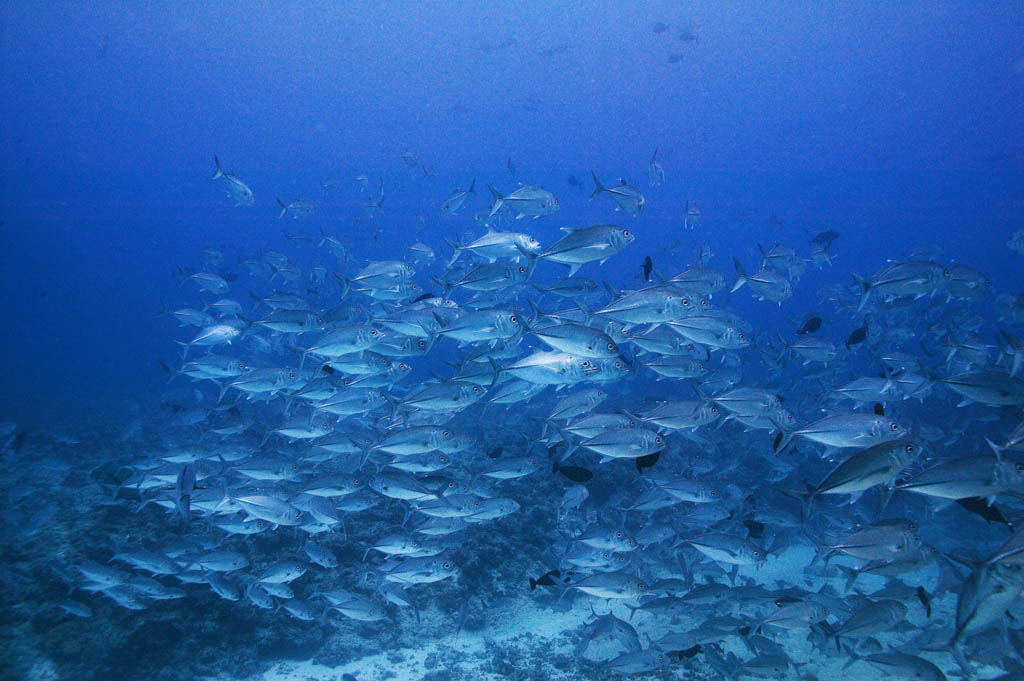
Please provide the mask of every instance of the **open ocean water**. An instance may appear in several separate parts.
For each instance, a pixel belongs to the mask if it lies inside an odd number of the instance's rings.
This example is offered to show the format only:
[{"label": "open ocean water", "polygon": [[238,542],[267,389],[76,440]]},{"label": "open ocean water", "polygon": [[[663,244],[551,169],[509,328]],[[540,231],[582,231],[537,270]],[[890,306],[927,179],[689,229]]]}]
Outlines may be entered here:
[{"label": "open ocean water", "polygon": [[274,681],[694,679],[1024,679],[1024,662],[1024,136],[1024,5],[1018,2],[523,2],[234,3],[4,3],[0,8],[0,491],[0,679]]}]

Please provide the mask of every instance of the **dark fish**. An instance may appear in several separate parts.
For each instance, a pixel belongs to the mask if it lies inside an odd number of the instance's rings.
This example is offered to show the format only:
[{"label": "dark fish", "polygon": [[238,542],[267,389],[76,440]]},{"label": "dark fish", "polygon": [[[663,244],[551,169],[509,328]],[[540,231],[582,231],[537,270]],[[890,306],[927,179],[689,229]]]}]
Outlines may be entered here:
[{"label": "dark fish", "polygon": [[173,371],[169,365],[162,359],[158,357],[158,361],[160,365],[165,372],[172,375]]},{"label": "dark fish", "polygon": [[885,415],[885,410],[884,405],[880,403],[875,403],[873,410],[876,415],[883,416]]},{"label": "dark fish", "polygon": [[511,176],[515,176],[517,170],[510,156],[507,160],[507,168]]},{"label": "dark fish", "polygon": [[637,458],[635,460],[637,471],[642,474],[644,469],[653,467],[659,459],[661,454],[661,450],[648,455]]},{"label": "dark fish", "polygon": [[486,453],[489,459],[495,459],[499,458],[503,450],[503,448],[499,446]]},{"label": "dark fish", "polygon": [[866,338],[867,331],[866,327],[860,327],[852,332],[846,342],[846,346],[848,349],[852,346],[863,342]]},{"label": "dark fish", "polygon": [[684,55],[680,53],[671,53],[667,59],[667,63],[677,63],[683,60]]},{"label": "dark fish", "polygon": [[693,657],[702,651],[701,645],[698,644],[684,650],[676,651],[670,651],[668,655],[676,657],[680,660],[684,659],[688,659]]},{"label": "dark fish", "polygon": [[190,499],[195,487],[196,479],[196,472],[194,464],[187,464],[182,468],[177,477],[175,489],[175,503],[179,517],[185,527],[189,527],[190,515]]},{"label": "dark fish", "polygon": [[327,364],[324,364],[321,368],[321,370],[325,373],[329,375],[333,375],[336,371],[334,368]]},{"label": "dark fish", "polygon": [[552,473],[560,473],[565,477],[571,481],[579,483],[585,483],[593,478],[593,473],[589,470],[585,468],[574,466],[559,466],[557,461],[553,464]]},{"label": "dark fish", "polygon": [[837,232],[829,230],[817,234],[810,242],[820,245],[825,245],[830,243],[841,235]]},{"label": "dark fish", "polygon": [[543,56],[550,57],[567,54],[569,50],[569,46],[564,44],[553,48],[546,49],[542,51]]},{"label": "dark fish", "polygon": [[535,590],[537,586],[544,586],[548,587],[563,586],[569,582],[569,574],[563,579],[558,569],[554,569],[535,579],[529,577],[529,582],[531,591]]},{"label": "dark fish", "polygon": [[919,600],[925,609],[927,617],[930,618],[932,610],[931,605],[931,598],[923,586],[918,586],[916,590],[916,594]]},{"label": "dark fish", "polygon": [[578,178],[574,175],[570,175],[567,180],[568,184],[571,186],[580,186],[580,182]]},{"label": "dark fish", "polygon": [[755,539],[762,538],[765,527],[765,525],[750,518],[743,521],[743,524],[748,530],[750,538]]},{"label": "dark fish", "polygon": [[956,500],[956,503],[963,507],[964,509],[981,517],[988,523],[997,522],[1012,527],[1012,523],[1008,521],[999,509],[995,505],[990,506],[984,498],[980,497],[969,497]]},{"label": "dark fish", "polygon": [[669,25],[662,22],[658,22],[653,25],[652,30],[655,33],[663,33],[669,30]]},{"label": "dark fish", "polygon": [[345,673],[342,677],[342,681],[359,681],[351,674]]},{"label": "dark fish", "polygon": [[644,275],[645,281],[650,281],[650,275],[653,269],[653,262],[650,256],[646,256],[642,267]]},{"label": "dark fish", "polygon": [[799,335],[803,335],[812,334],[819,330],[822,324],[821,317],[813,316],[806,320],[802,327],[796,332]]},{"label": "dark fish", "polygon": [[694,43],[698,42],[698,36],[693,32],[689,30],[685,29],[680,32],[679,36],[679,40],[683,42]]}]

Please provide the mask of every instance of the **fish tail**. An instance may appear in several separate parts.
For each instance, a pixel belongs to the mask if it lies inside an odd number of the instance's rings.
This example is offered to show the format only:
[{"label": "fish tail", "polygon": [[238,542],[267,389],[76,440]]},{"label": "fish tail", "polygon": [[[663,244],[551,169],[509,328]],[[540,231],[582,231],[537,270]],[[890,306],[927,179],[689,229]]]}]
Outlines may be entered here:
[{"label": "fish tail", "polygon": [[284,217],[287,211],[287,206],[279,199],[281,198],[276,198],[277,203],[281,206],[281,210],[279,214],[279,219]]},{"label": "fish tail", "polygon": [[467,191],[467,193],[471,193],[475,195],[475,178],[471,181],[471,185]]},{"label": "fish tail", "polygon": [[445,238],[445,242],[453,249],[453,254],[447,266],[450,268],[461,255],[463,251],[462,247],[457,243],[451,239]]},{"label": "fish tail", "polygon": [[737,275],[737,280],[729,292],[735,292],[747,282],[747,276],[745,271],[738,259],[734,258],[734,265]]},{"label": "fish tail", "polygon": [[215,154],[214,158],[215,160],[216,172],[212,179],[217,179],[223,177],[224,175],[221,165],[218,158]]},{"label": "fish tail", "polygon": [[493,216],[500,210],[503,205],[504,198],[500,192],[492,185],[487,185],[494,199],[491,209],[489,213],[489,217]]},{"label": "fish tail", "polygon": [[592,170],[592,177],[596,187],[593,193],[591,194],[590,199],[591,200],[593,199],[601,193],[608,190],[601,184],[596,175]]},{"label": "fish tail", "polygon": [[862,291],[861,299],[857,309],[858,313],[862,310],[866,303],[871,289],[871,285],[868,281],[856,274],[852,274],[853,277],[860,287],[861,287]]}]

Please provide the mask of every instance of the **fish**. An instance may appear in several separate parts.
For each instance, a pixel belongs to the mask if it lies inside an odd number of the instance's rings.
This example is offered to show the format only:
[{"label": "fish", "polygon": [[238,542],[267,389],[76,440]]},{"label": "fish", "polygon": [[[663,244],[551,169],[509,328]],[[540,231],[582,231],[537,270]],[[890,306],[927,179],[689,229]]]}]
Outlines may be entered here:
[{"label": "fish", "polygon": [[235,201],[237,206],[253,206],[255,202],[252,190],[241,180],[236,176],[232,174],[224,172],[217,156],[214,156],[216,169],[213,179],[221,179],[223,181],[227,195]]},{"label": "fish", "polygon": [[621,210],[635,217],[641,213],[645,205],[645,199],[641,193],[620,178],[619,185],[608,188],[604,187],[598,179],[596,174],[592,172],[592,177],[596,188],[589,198],[592,200],[604,192],[610,194],[617,206],[616,210]]},{"label": "fish", "polygon": [[649,163],[649,176],[650,186],[654,187],[664,185],[665,177],[665,173],[663,167],[656,161],[657,157],[658,149],[656,148]]},{"label": "fish", "polygon": [[467,190],[463,191],[456,189],[442,204],[440,208],[441,215],[455,215],[465,202],[469,194],[475,194],[475,178]]},{"label": "fish", "polygon": [[534,219],[555,213],[559,210],[559,202],[552,193],[539,187],[527,185],[522,185],[514,191],[507,195],[502,195],[495,187],[488,185],[494,199],[488,216],[493,216],[506,207],[514,212],[517,220],[528,216]]}]

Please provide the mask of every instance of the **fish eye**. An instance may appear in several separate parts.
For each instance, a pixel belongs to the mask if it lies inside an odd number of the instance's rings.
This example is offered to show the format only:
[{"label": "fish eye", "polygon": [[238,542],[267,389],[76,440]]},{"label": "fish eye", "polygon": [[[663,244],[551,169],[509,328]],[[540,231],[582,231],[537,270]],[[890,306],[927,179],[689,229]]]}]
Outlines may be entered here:
[{"label": "fish eye", "polygon": [[760,557],[760,551],[756,550],[755,550],[752,552],[754,557]]},{"label": "fish eye", "polygon": [[403,362],[399,365],[400,369],[405,370],[409,370],[410,368],[408,365]]},{"label": "fish eye", "polygon": [[704,300],[701,300],[701,304],[703,307],[707,307],[709,304],[707,300],[706,299],[702,299]]},{"label": "fish eye", "polygon": [[588,367],[590,364],[591,363],[587,360],[584,360],[582,364],[583,367]]},{"label": "fish eye", "polygon": [[1024,463],[1017,463],[1015,466],[1017,472],[1024,472]]},{"label": "fish eye", "polygon": [[620,368],[622,367],[622,363],[620,361],[616,361],[615,366],[616,368]]},{"label": "fish eye", "polygon": [[914,445],[910,444],[906,445],[905,449],[907,453],[913,453],[914,449]]},{"label": "fish eye", "polygon": [[443,565],[443,568],[446,569],[446,570],[451,568],[451,564],[449,562],[445,562]]},{"label": "fish eye", "polygon": [[681,303],[684,307],[688,307],[690,304],[690,302],[688,298],[682,298]]},{"label": "fish eye", "polygon": [[518,320],[517,319],[515,315],[511,315],[510,317],[510,321],[513,323],[514,323]]},{"label": "fish eye", "polygon": [[295,378],[295,373],[293,372],[289,372],[289,377],[291,378]]},{"label": "fish eye", "polygon": [[624,230],[623,235],[628,238],[630,236],[630,232],[628,230]]},{"label": "fish eye", "polygon": [[745,340],[745,334],[741,333],[738,334],[738,339],[742,341],[743,340]]},{"label": "fish eye", "polygon": [[612,351],[614,351],[616,347],[614,343],[611,342],[607,344],[607,348]]},{"label": "fish eye", "polygon": [[894,422],[891,425],[892,430],[896,431],[900,429],[900,425]]},{"label": "fish eye", "polygon": [[623,536],[621,531],[617,531],[616,533],[616,537],[619,538],[620,538]]},{"label": "fish eye", "polygon": [[662,438],[660,436],[656,436],[655,441],[656,443],[660,443],[662,442]]},{"label": "fish eye", "polygon": [[705,366],[703,364],[699,364],[698,367],[700,371],[704,371],[705,370]]},{"label": "fish eye", "polygon": [[450,431],[447,430],[443,430],[442,432],[442,436],[447,438],[448,437],[450,436]]},{"label": "fish eye", "polygon": [[455,488],[455,483],[452,481],[451,480],[448,484],[449,489],[451,489]]},{"label": "fish eye", "polygon": [[426,344],[426,343],[424,340],[420,339],[417,344],[420,349],[425,348]]},{"label": "fish eye", "polygon": [[378,335],[378,333],[376,329],[371,329],[370,331],[370,335],[374,336]]},{"label": "fish eye", "polygon": [[445,463],[447,460],[447,458],[442,454],[440,454],[438,459],[440,463]]},{"label": "fish eye", "polygon": [[473,390],[475,393],[479,393],[480,392],[480,388],[479,386],[475,386],[474,385]]},{"label": "fish eye", "polygon": [[711,496],[716,498],[720,495],[719,494],[717,490],[711,490]]},{"label": "fish eye", "polygon": [[525,272],[525,267],[523,266],[519,266],[519,272]]},{"label": "fish eye", "polygon": [[647,587],[646,586],[643,582],[638,582],[637,587],[640,590],[646,590]]}]

